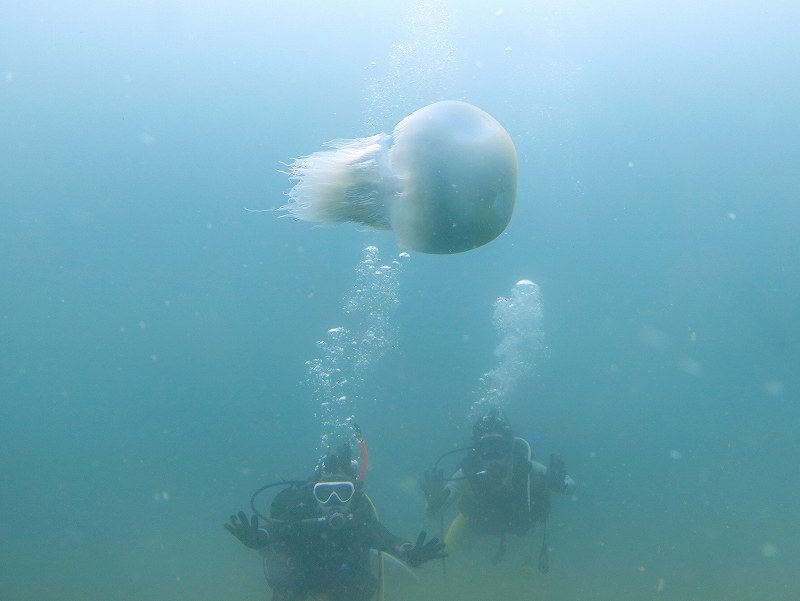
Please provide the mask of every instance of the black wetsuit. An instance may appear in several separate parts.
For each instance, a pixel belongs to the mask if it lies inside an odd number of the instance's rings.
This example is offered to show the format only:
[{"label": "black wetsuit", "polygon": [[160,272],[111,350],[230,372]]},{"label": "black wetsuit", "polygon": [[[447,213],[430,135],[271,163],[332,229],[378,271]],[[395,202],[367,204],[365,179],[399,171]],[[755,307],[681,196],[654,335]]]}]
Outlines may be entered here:
[{"label": "black wetsuit", "polygon": [[550,494],[540,475],[533,471],[531,464],[528,460],[527,446],[523,444],[515,444],[513,448],[513,460],[511,468],[511,477],[501,481],[486,472],[477,454],[473,450],[464,458],[460,467],[469,484],[459,500],[459,511],[464,515],[471,530],[478,533],[495,535],[514,534],[521,535],[526,533],[536,521],[544,521],[549,513],[550,503]]},{"label": "black wetsuit", "polygon": [[294,485],[280,492],[271,503],[270,515],[278,521],[268,524],[266,529],[275,542],[267,546],[262,552],[266,577],[273,592],[273,601],[300,601],[315,595],[326,594],[328,601],[368,601],[376,591],[378,583],[370,568],[370,550],[386,551],[397,555],[405,540],[392,534],[379,522],[369,500],[358,490],[350,503],[349,512],[334,517],[321,515],[313,496],[313,481],[299,485]]}]

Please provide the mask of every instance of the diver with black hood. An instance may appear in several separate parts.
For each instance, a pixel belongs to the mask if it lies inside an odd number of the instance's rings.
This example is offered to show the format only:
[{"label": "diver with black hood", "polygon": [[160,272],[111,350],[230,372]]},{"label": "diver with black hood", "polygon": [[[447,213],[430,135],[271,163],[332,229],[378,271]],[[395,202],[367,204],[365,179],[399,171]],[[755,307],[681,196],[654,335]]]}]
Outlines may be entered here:
[{"label": "diver with black hood", "polygon": [[[368,601],[383,584],[372,572],[370,558],[371,551],[393,556],[416,568],[429,560],[445,557],[444,544],[435,538],[425,542],[426,532],[421,532],[415,544],[389,532],[378,519],[374,505],[363,490],[367,459],[365,444],[359,436],[362,458],[360,474],[356,472],[350,445],[345,443],[327,453],[320,461],[311,477],[304,481],[283,481],[267,485],[257,490],[250,499],[253,514],[249,519],[243,511],[232,517],[224,527],[244,545],[261,552],[266,579],[272,591],[272,601],[300,601],[321,596],[329,601]],[[269,516],[262,515],[256,507],[256,498],[265,490],[282,485],[287,486],[276,495],[270,505]]]},{"label": "diver with black hood", "polygon": [[[526,440],[515,435],[504,414],[499,408],[493,407],[472,426],[471,446],[446,453],[438,458],[434,466],[423,473],[420,483],[425,495],[428,517],[443,517],[448,508],[458,502],[459,513],[451,523],[444,538],[450,550],[457,550],[465,546],[467,540],[477,535],[495,535],[500,537],[500,545],[492,561],[496,563],[503,556],[506,547],[505,538],[507,534],[524,535],[538,522],[544,524],[543,542],[538,565],[540,572],[548,571],[548,562],[546,536],[546,521],[549,514],[551,493],[572,494],[576,485],[566,473],[564,463],[559,455],[551,454],[548,467],[533,460],[531,446]],[[466,454],[451,477],[447,480],[437,464],[447,455],[465,451]]]}]

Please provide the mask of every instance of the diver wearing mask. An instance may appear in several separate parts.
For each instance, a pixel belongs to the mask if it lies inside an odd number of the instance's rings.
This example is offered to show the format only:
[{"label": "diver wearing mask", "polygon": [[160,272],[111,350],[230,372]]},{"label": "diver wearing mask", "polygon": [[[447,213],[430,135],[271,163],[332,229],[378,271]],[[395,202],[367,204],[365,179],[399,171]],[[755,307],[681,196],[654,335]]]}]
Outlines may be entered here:
[{"label": "diver wearing mask", "polygon": [[[533,460],[530,444],[524,439],[516,436],[500,408],[492,408],[473,425],[471,446],[460,451],[467,451],[455,472],[447,481],[437,463],[454,450],[441,456],[434,466],[423,473],[420,483],[426,498],[426,507],[429,517],[442,517],[449,507],[457,502],[459,513],[450,525],[444,537],[450,551],[461,549],[474,535],[494,535],[500,537],[500,546],[492,561],[499,561],[505,551],[505,538],[506,534],[525,535],[536,522],[545,523],[549,514],[551,493],[570,494],[574,491],[574,481],[566,473],[563,462],[558,455],[552,454],[548,468]],[[539,569],[547,572],[547,556],[540,556]]]},{"label": "diver wearing mask", "polygon": [[[231,517],[225,528],[247,547],[261,551],[266,580],[272,591],[272,601],[301,601],[325,594],[329,601],[366,601],[372,598],[381,583],[371,570],[370,557],[371,550],[390,554],[415,568],[431,559],[444,557],[444,544],[435,539],[425,542],[425,532],[420,533],[415,545],[391,533],[379,522],[373,505],[363,490],[363,482],[366,471],[366,450],[362,445],[362,471],[358,475],[349,444],[345,443],[324,456],[309,479],[303,481],[281,482],[265,486],[254,493],[251,503],[253,514],[250,518],[243,512]],[[268,516],[261,515],[256,508],[255,499],[263,490],[280,485],[286,486],[271,502]]]}]

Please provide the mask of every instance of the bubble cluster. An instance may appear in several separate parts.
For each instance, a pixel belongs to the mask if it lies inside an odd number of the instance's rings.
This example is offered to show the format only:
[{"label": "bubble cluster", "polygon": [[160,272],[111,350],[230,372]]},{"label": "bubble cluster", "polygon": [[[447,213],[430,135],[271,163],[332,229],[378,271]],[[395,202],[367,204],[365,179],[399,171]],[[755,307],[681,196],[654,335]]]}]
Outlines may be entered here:
[{"label": "bubble cluster", "polygon": [[347,314],[355,318],[361,326],[358,343],[354,347],[354,374],[361,382],[373,363],[396,346],[396,332],[391,317],[398,303],[399,275],[411,255],[403,251],[389,263],[385,264],[381,261],[378,248],[374,246],[368,246],[363,251],[364,255],[357,268],[356,283],[345,298],[344,309]]},{"label": "bubble cluster", "polygon": [[403,267],[409,258],[408,253],[402,252],[393,260],[386,262],[381,259],[379,249],[373,245],[363,249],[363,256],[357,266],[354,284],[344,298],[343,309],[348,319],[348,327],[340,326],[329,329],[323,340],[317,342],[319,356],[306,362],[306,378],[318,407],[317,417],[321,427],[321,454],[342,440],[349,440],[353,433],[353,422],[355,410],[363,394],[364,383],[375,362],[396,345],[395,329],[391,317],[398,303],[399,279]]},{"label": "bubble cluster", "polygon": [[321,439],[323,451],[329,447],[348,426],[348,419],[352,417],[348,413],[350,405],[346,394],[349,387],[347,375],[343,369],[350,353],[351,335],[345,327],[336,327],[328,330],[325,339],[317,341],[319,356],[306,362],[306,382],[311,387],[313,396],[318,404],[317,418],[321,421],[323,428]]},{"label": "bubble cluster", "polygon": [[373,63],[369,66],[366,96],[367,105],[366,124],[369,128],[379,130],[396,117],[429,102],[431,97],[444,97],[452,86],[457,55],[453,31],[454,19],[444,2],[424,0],[410,6],[401,26],[406,33],[402,40],[392,45],[390,52],[384,63]]},{"label": "bubble cluster", "polygon": [[521,381],[534,374],[537,362],[540,358],[548,356],[542,323],[543,319],[543,310],[539,286],[530,280],[521,280],[513,286],[509,297],[498,297],[494,303],[493,324],[501,339],[494,352],[498,360],[497,366],[482,375],[479,382],[478,399],[473,403],[470,413],[471,419],[483,413],[491,406],[504,406],[507,398]]}]

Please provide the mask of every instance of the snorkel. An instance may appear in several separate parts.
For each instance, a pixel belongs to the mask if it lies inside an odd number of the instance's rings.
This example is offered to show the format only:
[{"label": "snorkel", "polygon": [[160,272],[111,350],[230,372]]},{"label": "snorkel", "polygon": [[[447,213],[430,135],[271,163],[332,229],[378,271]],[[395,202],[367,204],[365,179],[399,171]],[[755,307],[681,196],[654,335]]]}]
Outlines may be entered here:
[{"label": "snorkel", "polygon": [[366,478],[369,462],[369,455],[367,445],[359,427],[354,421],[351,421],[354,434],[358,443],[361,460],[360,463],[360,467],[358,477],[358,481],[363,484]]}]

